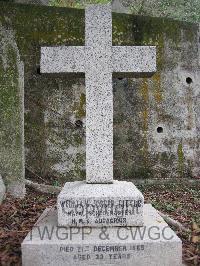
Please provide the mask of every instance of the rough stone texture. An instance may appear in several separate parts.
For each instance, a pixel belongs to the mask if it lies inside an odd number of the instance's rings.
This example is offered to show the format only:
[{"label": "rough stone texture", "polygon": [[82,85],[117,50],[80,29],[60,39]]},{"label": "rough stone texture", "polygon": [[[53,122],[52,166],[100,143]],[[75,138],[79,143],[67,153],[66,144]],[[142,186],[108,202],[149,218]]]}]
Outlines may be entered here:
[{"label": "rough stone texture", "polygon": [[[182,246],[181,241],[158,214],[150,204],[144,206],[144,213],[145,227],[140,228],[141,235],[136,227],[107,227],[106,232],[101,228],[71,228],[57,227],[57,218],[56,211],[47,209],[39,219],[33,229],[22,243],[22,258],[23,266],[36,266],[57,265],[61,266],[82,265],[120,265],[133,266],[131,265],[144,266],[172,266],[182,266]],[[48,238],[47,231],[50,233]],[[44,226],[46,233],[44,234]]]},{"label": "rough stone texture", "polygon": [[6,191],[6,187],[5,187],[1,174],[0,176],[0,204],[1,204],[5,196]]},{"label": "rough stone texture", "polygon": [[3,177],[7,188],[7,191],[16,197],[23,197],[25,193],[25,185],[24,180],[25,176],[24,171],[25,167],[24,156],[24,67],[21,61],[17,44],[16,44],[14,32],[1,26],[0,31],[0,106],[0,173]]},{"label": "rough stone texture", "polygon": [[85,80],[86,84],[86,179],[88,183],[108,183],[113,181],[113,103],[112,80],[112,52],[111,48],[112,44],[112,22],[111,7],[109,6],[93,5],[86,9],[85,28],[85,43],[87,47],[87,55]]},{"label": "rough stone texture", "polygon": [[152,73],[152,74],[156,72],[156,47],[150,46],[138,46],[133,47],[127,46],[116,46],[112,47],[112,52],[113,72],[121,73],[119,72],[128,73],[129,73],[133,75],[137,74],[148,73]]},{"label": "rough stone texture", "polygon": [[112,78],[112,72],[129,72],[133,73],[152,72],[156,72],[156,47],[119,47],[121,46],[112,47],[112,24],[111,5],[90,5],[86,8],[85,19],[85,47],[67,47],[63,46],[57,47],[41,47],[41,73],[48,73],[83,72],[85,72],[86,84],[86,179],[88,183],[111,183],[113,180],[113,101]]},{"label": "rough stone texture", "polygon": [[83,181],[78,181],[76,182],[67,182],[58,197],[58,224],[61,226],[93,226],[97,227],[108,226],[139,226],[143,225],[143,209],[144,199],[142,194],[131,182],[121,181],[114,181],[113,184],[88,184]]},{"label": "rough stone texture", "polygon": [[40,66],[41,70],[41,73],[70,73],[85,72],[85,47],[79,46],[61,46],[57,47],[41,47],[41,62]]},{"label": "rough stone texture", "polygon": [[[160,18],[139,17],[130,15],[113,13],[113,45],[119,46],[156,45],[158,66],[157,73],[147,80],[147,78],[113,79],[114,105],[114,179],[132,178],[167,178],[193,177],[200,175],[199,146],[200,111],[199,92],[200,85],[199,60],[199,25],[186,23]],[[0,19],[1,23],[7,27],[13,26],[15,31],[15,37],[21,57],[25,64],[25,131],[26,163],[32,171],[46,179],[50,177],[61,183],[68,181],[85,179],[85,82],[82,73],[77,79],[77,73],[74,77],[61,74],[39,74],[40,46],[84,46],[85,26],[84,10],[17,5],[1,2]],[[186,81],[187,76],[193,79],[189,85]],[[158,127],[163,127],[163,133],[156,132]]]}]

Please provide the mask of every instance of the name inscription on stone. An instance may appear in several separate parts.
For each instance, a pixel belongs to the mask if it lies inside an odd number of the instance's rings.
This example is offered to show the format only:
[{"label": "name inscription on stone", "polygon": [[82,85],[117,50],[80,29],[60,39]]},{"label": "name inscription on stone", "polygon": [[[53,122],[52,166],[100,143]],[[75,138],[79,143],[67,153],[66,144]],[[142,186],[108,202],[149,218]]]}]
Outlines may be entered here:
[{"label": "name inscription on stone", "polygon": [[94,224],[101,224],[105,225],[110,224],[126,224],[127,218],[133,215],[140,214],[142,211],[142,207],[143,203],[141,199],[137,200],[114,200],[110,199],[106,200],[106,199],[101,200],[101,199],[97,200],[87,199],[81,199],[77,200],[71,199],[60,201],[60,205],[62,210],[63,215],[67,215],[67,219],[71,219],[71,224],[75,225],[80,223],[85,225],[89,224],[91,219],[94,220]]},{"label": "name inscription on stone", "polygon": [[112,263],[121,260],[130,260],[137,252],[141,252],[145,250],[145,249],[144,245],[137,245],[132,244],[128,245],[105,245],[85,246],[87,245],[81,246],[70,246],[72,245],[65,246],[61,246],[59,249],[60,252],[68,254],[69,257],[70,255],[71,260],[75,262],[86,261],[101,261],[99,260],[110,261],[107,263]]}]

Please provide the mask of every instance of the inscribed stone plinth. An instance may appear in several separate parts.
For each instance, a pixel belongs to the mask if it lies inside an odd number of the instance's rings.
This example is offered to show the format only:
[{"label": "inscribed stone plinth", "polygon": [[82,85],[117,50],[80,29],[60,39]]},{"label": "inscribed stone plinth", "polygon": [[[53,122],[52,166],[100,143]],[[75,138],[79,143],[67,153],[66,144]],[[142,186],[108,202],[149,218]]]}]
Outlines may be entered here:
[{"label": "inscribed stone plinth", "polygon": [[58,225],[63,226],[76,226],[80,227],[85,226],[93,226],[97,227],[108,226],[143,226],[143,209],[144,199],[142,194],[131,182],[121,181],[122,182],[116,181],[112,184],[88,184],[83,181],[79,181],[75,182],[67,182],[58,197]]}]

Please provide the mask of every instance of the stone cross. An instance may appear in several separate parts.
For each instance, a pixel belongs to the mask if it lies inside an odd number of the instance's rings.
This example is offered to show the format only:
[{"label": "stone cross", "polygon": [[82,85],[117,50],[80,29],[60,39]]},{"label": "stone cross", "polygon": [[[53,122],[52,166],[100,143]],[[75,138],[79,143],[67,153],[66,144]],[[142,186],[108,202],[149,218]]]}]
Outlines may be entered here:
[{"label": "stone cross", "polygon": [[85,46],[77,46],[41,47],[41,73],[48,73],[85,72],[86,96],[86,179],[87,183],[113,183],[113,105],[112,72],[121,73],[145,73],[150,72],[152,73],[156,71],[156,47],[152,46],[112,46],[112,14],[110,5],[90,5],[86,8],[85,19]]}]

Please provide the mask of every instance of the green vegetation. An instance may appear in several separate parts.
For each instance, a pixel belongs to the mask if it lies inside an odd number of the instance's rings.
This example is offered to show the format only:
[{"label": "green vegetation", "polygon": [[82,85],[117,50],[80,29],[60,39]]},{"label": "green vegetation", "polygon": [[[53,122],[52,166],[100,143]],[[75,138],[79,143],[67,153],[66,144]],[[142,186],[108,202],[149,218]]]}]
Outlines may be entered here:
[{"label": "green vegetation", "polygon": [[90,4],[104,4],[110,2],[109,0],[50,0],[50,4],[51,6],[66,7],[80,8],[84,8],[85,5]]},{"label": "green vegetation", "polygon": [[200,21],[200,1],[198,0],[193,0],[189,1],[185,0],[176,0],[172,1],[168,0],[131,0],[129,1],[125,0],[121,0],[123,3],[128,2],[127,4],[133,14],[140,15],[159,17],[166,17],[184,21],[195,22]]},{"label": "green vegetation", "polygon": [[191,1],[183,0],[176,0],[172,1],[168,0],[50,0],[50,5],[55,6],[64,7],[68,7],[83,8],[87,4],[96,4],[100,3],[101,4],[111,2],[121,2],[121,5],[129,12],[135,15],[151,16],[156,17],[164,17],[191,22],[196,22],[200,21],[200,0],[189,0]]}]

